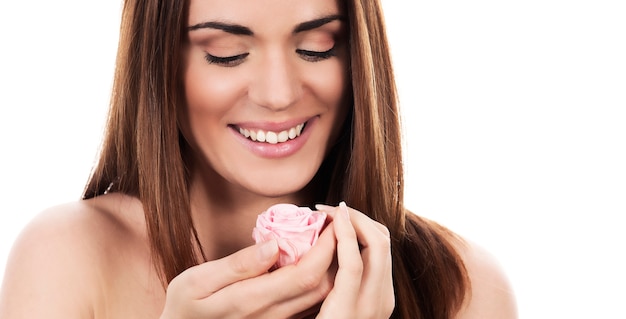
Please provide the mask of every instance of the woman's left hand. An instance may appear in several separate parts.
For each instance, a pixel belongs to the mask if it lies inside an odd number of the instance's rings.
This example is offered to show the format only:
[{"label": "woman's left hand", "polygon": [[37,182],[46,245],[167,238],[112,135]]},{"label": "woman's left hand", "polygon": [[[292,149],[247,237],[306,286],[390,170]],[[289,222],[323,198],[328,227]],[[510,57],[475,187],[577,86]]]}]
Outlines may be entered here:
[{"label": "woman's left hand", "polygon": [[338,268],[334,282],[334,286],[322,304],[317,318],[322,319],[331,318],[335,319],[348,318],[389,318],[393,311],[395,304],[392,276],[392,263],[389,231],[385,226],[371,219],[359,211],[349,208],[343,202],[337,207],[318,205],[316,208],[327,213],[333,219],[332,223],[337,241],[337,254]]}]

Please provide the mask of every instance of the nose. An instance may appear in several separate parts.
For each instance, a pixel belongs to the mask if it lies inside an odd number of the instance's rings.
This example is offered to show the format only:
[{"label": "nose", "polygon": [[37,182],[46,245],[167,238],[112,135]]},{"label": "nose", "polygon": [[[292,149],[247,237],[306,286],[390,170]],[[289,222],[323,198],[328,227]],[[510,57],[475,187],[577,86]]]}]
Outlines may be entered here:
[{"label": "nose", "polygon": [[301,86],[300,79],[293,61],[290,61],[287,57],[282,54],[276,54],[261,61],[256,69],[257,71],[253,76],[252,83],[248,91],[249,99],[257,105],[277,112],[285,110],[297,102],[301,94]]}]

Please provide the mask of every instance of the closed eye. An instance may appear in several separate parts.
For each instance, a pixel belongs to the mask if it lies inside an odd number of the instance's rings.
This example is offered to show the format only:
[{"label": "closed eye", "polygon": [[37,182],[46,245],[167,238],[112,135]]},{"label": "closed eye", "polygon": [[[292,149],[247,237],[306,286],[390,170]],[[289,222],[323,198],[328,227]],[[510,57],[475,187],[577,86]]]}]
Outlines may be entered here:
[{"label": "closed eye", "polygon": [[221,66],[228,67],[233,67],[238,65],[244,62],[245,58],[249,55],[249,53],[245,53],[237,55],[224,57],[215,56],[208,53],[206,53],[205,58],[209,64],[217,64]]},{"label": "closed eye", "polygon": [[311,62],[316,62],[328,59],[336,55],[335,45],[332,48],[326,51],[313,51],[301,49],[296,49],[296,53],[301,56],[304,60]]}]

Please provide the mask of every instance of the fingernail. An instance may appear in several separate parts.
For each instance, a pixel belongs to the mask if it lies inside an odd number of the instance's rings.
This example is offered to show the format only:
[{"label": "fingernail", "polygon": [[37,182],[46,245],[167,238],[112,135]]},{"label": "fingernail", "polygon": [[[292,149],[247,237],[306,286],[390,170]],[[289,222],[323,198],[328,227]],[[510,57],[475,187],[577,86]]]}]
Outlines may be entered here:
[{"label": "fingernail", "polygon": [[269,259],[272,259],[278,251],[278,246],[276,240],[273,239],[268,241],[261,244],[259,248],[259,257],[261,261],[265,261]]},{"label": "fingernail", "polygon": [[339,203],[340,210],[341,208],[344,213],[343,214],[346,219],[350,220],[349,212],[346,203],[343,201]]},{"label": "fingernail", "polygon": [[318,211],[328,211],[334,209],[334,207],[328,205],[320,204],[316,204],[315,207]]}]

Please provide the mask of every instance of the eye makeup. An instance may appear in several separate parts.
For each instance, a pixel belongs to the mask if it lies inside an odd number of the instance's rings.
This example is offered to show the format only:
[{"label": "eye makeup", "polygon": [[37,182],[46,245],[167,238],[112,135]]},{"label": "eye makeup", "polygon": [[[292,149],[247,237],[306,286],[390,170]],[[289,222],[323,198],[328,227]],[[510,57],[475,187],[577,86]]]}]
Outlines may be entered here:
[{"label": "eye makeup", "polygon": [[[255,33],[250,29],[241,25],[216,22],[205,22],[189,27],[190,35],[194,34],[192,42],[203,47],[204,58],[208,64],[224,67],[237,67],[251,58],[250,41],[255,38]],[[337,56],[339,43],[343,37],[343,22],[339,16],[333,15],[299,24],[296,26],[291,34],[292,38],[292,52],[299,58],[307,62],[320,62]],[[220,33],[200,33],[195,37],[196,31],[203,30],[214,30]]]},{"label": "eye makeup", "polygon": [[312,62],[317,62],[328,59],[332,57],[336,56],[336,49],[335,51],[336,46],[334,46],[330,49],[325,51],[315,51],[299,49],[296,49],[296,53],[302,57],[305,61]]},{"label": "eye makeup", "polygon": [[210,64],[215,64],[226,67],[234,67],[243,63],[245,59],[250,53],[245,53],[237,55],[224,57],[216,56],[206,53],[205,56],[206,61]]}]

